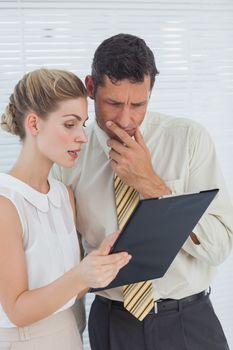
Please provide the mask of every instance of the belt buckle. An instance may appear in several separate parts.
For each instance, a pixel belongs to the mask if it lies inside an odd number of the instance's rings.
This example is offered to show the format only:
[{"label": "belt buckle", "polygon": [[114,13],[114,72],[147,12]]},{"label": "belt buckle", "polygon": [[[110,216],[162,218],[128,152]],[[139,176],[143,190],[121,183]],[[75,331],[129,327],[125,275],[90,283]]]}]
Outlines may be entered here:
[{"label": "belt buckle", "polygon": [[156,300],[154,303],[154,313],[157,314],[158,312],[158,306]]}]

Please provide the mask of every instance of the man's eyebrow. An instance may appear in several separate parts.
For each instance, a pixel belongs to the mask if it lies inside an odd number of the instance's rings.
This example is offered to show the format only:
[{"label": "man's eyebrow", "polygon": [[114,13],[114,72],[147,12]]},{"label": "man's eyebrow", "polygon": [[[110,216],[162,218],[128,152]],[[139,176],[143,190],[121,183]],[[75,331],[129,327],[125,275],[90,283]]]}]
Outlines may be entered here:
[{"label": "man's eyebrow", "polygon": [[148,101],[147,100],[143,100],[143,101],[136,102],[132,102],[132,105],[142,105],[147,103]]},{"label": "man's eyebrow", "polygon": [[107,96],[106,101],[113,103],[122,104],[123,104],[123,102],[116,100],[115,100],[111,98],[108,98]]},{"label": "man's eyebrow", "polygon": [[[124,104],[124,102],[118,101],[111,98],[106,98],[106,101],[111,103],[120,104]],[[147,103],[147,100],[141,100],[143,101],[136,102],[132,102],[131,104],[136,106],[139,105],[143,105]]]}]

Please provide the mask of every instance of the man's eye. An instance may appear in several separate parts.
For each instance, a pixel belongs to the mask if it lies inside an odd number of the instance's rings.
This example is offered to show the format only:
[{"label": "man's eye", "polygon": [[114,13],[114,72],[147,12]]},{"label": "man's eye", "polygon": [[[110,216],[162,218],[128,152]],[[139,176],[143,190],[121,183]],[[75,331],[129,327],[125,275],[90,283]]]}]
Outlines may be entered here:
[{"label": "man's eye", "polygon": [[131,106],[134,108],[139,108],[144,106],[146,104],[143,103],[139,103],[141,104],[135,104]]},{"label": "man's eye", "polygon": [[121,106],[121,103],[115,102],[110,102],[108,103],[112,106],[117,106],[115,107]]}]

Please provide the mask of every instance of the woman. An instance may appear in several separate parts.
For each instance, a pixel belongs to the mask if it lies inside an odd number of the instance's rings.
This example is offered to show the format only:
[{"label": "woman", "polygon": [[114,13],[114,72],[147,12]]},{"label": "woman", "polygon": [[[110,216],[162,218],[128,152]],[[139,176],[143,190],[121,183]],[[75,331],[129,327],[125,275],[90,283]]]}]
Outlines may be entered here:
[{"label": "woman", "polygon": [[76,298],[80,297],[91,287],[102,287],[108,285],[122,267],[128,263],[130,256],[126,253],[108,255],[111,245],[117,234],[113,234],[110,239],[104,241],[100,248],[87,256],[79,263],[79,249],[74,220],[74,200],[71,192],[61,183],[53,179],[48,179],[49,172],[54,162],[66,167],[72,167],[81,149],[81,145],[87,141],[83,128],[87,117],[87,104],[85,87],[76,75],[64,71],[40,69],[27,74],[18,82],[2,117],[2,127],[13,134],[18,135],[22,142],[22,150],[15,164],[8,174],[0,174],[0,349],[44,349],[57,349],[77,350],[83,348],[71,308]]}]

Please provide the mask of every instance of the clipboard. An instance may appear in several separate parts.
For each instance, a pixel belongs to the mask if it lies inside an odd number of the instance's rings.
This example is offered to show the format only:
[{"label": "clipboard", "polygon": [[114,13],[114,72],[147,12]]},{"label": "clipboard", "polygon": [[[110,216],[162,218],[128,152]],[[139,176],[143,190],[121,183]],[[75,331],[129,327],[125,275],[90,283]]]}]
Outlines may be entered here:
[{"label": "clipboard", "polygon": [[195,193],[157,198],[141,199],[135,209],[113,246],[110,253],[115,253],[125,251],[132,255],[130,262],[120,270],[118,274],[110,284],[104,288],[93,288],[88,291],[95,292],[142,281],[160,278],[164,275],[196,225],[218,192],[218,188]]}]

